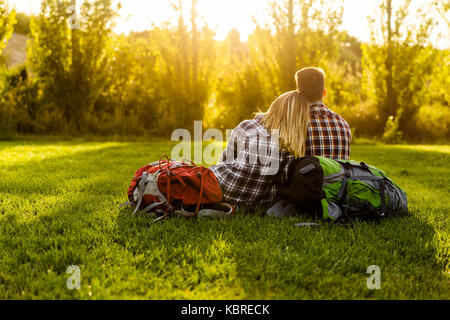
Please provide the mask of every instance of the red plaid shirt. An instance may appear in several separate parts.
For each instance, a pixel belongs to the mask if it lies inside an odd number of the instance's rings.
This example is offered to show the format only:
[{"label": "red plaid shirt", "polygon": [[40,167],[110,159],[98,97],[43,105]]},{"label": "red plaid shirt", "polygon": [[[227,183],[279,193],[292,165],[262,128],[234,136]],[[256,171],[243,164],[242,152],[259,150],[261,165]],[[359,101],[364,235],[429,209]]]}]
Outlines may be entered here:
[{"label": "red plaid shirt", "polygon": [[[233,130],[227,148],[224,152],[220,162],[210,168],[217,178],[222,190],[224,201],[231,203],[243,205],[268,204],[274,200],[278,190],[278,186],[282,185],[287,179],[288,168],[291,161],[295,159],[293,155],[283,150],[278,150],[278,142],[274,141],[272,137],[261,123],[261,119],[258,117],[252,120],[246,120]],[[349,159],[350,151],[351,133],[347,122],[341,117],[327,108],[323,103],[311,105],[310,122],[308,129],[306,148],[306,156],[322,156],[337,159],[345,160]],[[262,161],[253,164],[248,159],[261,157],[260,151],[264,151]],[[277,170],[273,171],[273,164],[274,160],[278,161]],[[242,148],[238,147],[237,141],[241,143]]]},{"label": "red plaid shirt", "polygon": [[306,146],[306,156],[321,156],[333,159],[342,160],[349,160],[350,156],[350,146],[352,138],[351,131],[347,122],[340,116],[332,111],[322,103],[316,103],[311,105],[310,114],[310,123],[308,127]]}]

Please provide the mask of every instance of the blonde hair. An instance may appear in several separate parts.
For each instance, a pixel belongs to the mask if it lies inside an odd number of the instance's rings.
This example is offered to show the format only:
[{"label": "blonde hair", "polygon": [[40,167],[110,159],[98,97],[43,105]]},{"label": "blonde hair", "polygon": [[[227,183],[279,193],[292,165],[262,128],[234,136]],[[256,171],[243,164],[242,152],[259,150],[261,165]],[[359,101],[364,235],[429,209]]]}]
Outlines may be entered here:
[{"label": "blonde hair", "polygon": [[280,148],[289,152],[296,157],[301,157],[305,156],[305,145],[308,125],[310,120],[310,103],[306,97],[297,90],[288,92],[278,97],[272,104],[267,112],[260,114],[262,117],[262,123],[266,128],[268,130],[279,130]]}]

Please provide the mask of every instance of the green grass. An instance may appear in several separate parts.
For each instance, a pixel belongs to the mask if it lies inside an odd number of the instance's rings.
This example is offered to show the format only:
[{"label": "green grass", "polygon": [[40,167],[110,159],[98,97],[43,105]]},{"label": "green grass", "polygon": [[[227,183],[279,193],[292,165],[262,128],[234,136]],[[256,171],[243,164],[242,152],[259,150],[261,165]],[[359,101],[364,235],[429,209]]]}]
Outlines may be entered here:
[{"label": "green grass", "polygon": [[[304,216],[283,220],[247,214],[226,220],[187,220],[176,218],[154,224],[146,217],[132,215],[129,209],[118,211],[118,205],[126,200],[126,189],[132,176],[137,168],[170,152],[172,144],[162,141],[122,143],[35,141],[0,142],[0,298],[5,299],[444,299],[450,299],[449,234],[450,146],[406,146],[354,145],[352,158],[383,168],[408,193],[411,215],[375,223],[361,223],[352,228],[324,223],[318,228],[296,228],[292,224],[309,220]],[[369,290],[366,285],[367,269],[371,264],[381,267],[381,290]],[[81,290],[67,290],[67,267],[74,264],[81,268]]]}]

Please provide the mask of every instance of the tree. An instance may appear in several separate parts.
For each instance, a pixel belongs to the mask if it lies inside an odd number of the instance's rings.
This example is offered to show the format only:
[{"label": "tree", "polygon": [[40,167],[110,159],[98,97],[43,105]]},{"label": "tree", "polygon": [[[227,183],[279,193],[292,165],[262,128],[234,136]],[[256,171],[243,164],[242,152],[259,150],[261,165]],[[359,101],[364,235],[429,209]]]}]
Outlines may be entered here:
[{"label": "tree", "polygon": [[198,99],[199,99],[198,94],[198,78],[199,56],[199,43],[197,26],[198,12],[197,10],[198,0],[192,0],[191,15],[192,37],[192,77],[193,103],[194,107],[200,107]]},{"label": "tree", "polygon": [[[95,133],[106,134],[114,133],[128,135],[158,134],[162,117],[164,111],[163,96],[168,92],[161,87],[159,80],[160,70],[157,69],[157,62],[158,52],[156,44],[161,36],[161,30],[155,29],[143,32],[132,32],[129,36],[121,35],[114,35],[113,37],[116,48],[114,54],[110,72],[105,88],[95,105],[95,118],[97,122],[93,127]],[[152,124],[151,126],[145,124]]]},{"label": "tree", "polygon": [[227,36],[226,40],[221,43],[219,54],[221,58],[217,65],[217,81],[215,93],[215,103],[213,108],[209,108],[207,118],[215,128],[229,129],[234,127],[243,120],[253,117],[253,113],[264,108],[264,90],[256,67],[252,62],[249,52],[248,46],[240,40],[240,33],[234,28]]},{"label": "tree", "polygon": [[96,102],[105,86],[109,73],[113,49],[113,45],[111,36],[116,12],[112,7],[112,0],[86,0],[81,3],[80,13],[76,12],[77,4],[76,0],[42,0],[40,16],[32,19],[31,32],[33,40],[29,49],[29,61],[31,68],[43,90],[46,102],[51,105],[62,122],[67,124],[65,130],[81,132],[87,129],[90,120],[88,116],[92,113]]},{"label": "tree", "polygon": [[275,24],[278,47],[277,49],[277,53],[280,75],[280,89],[283,91],[288,91],[294,89],[296,85],[293,85],[293,76],[297,70],[296,63],[296,27],[294,23],[294,0],[290,0],[285,3],[284,8],[274,2],[271,4],[272,8],[272,15]]},{"label": "tree", "polygon": [[25,35],[29,35],[30,31],[30,29],[31,17],[28,15],[27,14],[18,12],[16,15],[16,18],[17,22],[14,26],[14,32],[17,33]]},{"label": "tree", "polygon": [[[8,103],[7,98],[5,92],[8,86],[7,79],[6,79],[5,83],[0,82],[0,138],[9,138],[15,132],[16,126],[16,120],[14,116],[14,110],[12,106]],[[11,36],[13,32],[13,26],[15,22],[15,11],[9,9],[8,3],[3,0],[0,0],[0,70],[2,66],[1,54]]]},{"label": "tree", "polygon": [[295,89],[294,75],[297,70],[297,38],[298,30],[297,21],[294,20],[295,12],[294,0],[288,0],[281,3],[274,1],[270,2],[269,11],[272,21],[273,29],[267,24],[264,26],[257,26],[257,29],[249,43],[254,48],[252,53],[261,69],[266,68],[265,77],[267,82],[271,83],[275,86],[272,90],[273,94],[287,91]]},{"label": "tree", "polygon": [[14,10],[10,10],[8,4],[5,0],[0,0],[0,56],[7,43],[13,32],[13,26],[16,22],[15,18],[16,14]]},{"label": "tree", "polygon": [[164,109],[162,113],[163,130],[168,131],[178,128],[193,125],[194,121],[203,119],[205,106],[209,98],[212,82],[211,75],[214,69],[215,55],[215,42],[213,38],[214,34],[206,24],[200,27],[197,15],[197,0],[190,2],[190,16],[191,28],[186,24],[183,14],[183,0],[178,0],[178,3],[171,3],[178,16],[178,22],[176,26],[164,24],[158,37],[153,39],[154,45],[157,51],[158,76],[160,88],[165,91],[164,100],[160,105]]},{"label": "tree", "polygon": [[[382,0],[379,9],[379,16],[370,17],[370,22],[372,26],[372,43],[363,47],[363,84],[365,93],[370,101],[377,106],[381,123],[390,127],[395,126],[409,138],[418,137],[415,126],[415,117],[422,104],[427,81],[429,80],[433,70],[433,61],[436,51],[431,48],[429,37],[435,23],[429,14],[433,11],[433,7],[417,11],[413,25],[410,21],[413,16],[412,9],[412,0],[406,0],[401,2],[390,0]],[[382,125],[379,133],[382,133],[384,127]]]},{"label": "tree", "polygon": [[327,102],[340,108],[349,106],[357,101],[359,90],[355,89],[359,84],[359,80],[353,75],[348,75],[348,70],[352,71],[352,61],[342,60],[341,49],[346,35],[337,29],[342,22],[343,10],[337,5],[331,6],[320,0],[304,0],[294,1],[271,1],[269,8],[271,20],[264,25],[257,24],[255,30],[249,37],[247,43],[240,42],[237,31],[230,32],[225,43],[226,49],[219,53],[222,57],[218,75],[220,80],[216,92],[218,107],[215,118],[220,122],[228,127],[236,125],[239,121],[252,116],[254,112],[265,111],[275,98],[282,93],[296,88],[294,76],[297,70],[304,67],[315,66],[323,68],[327,73],[327,85],[329,92]]},{"label": "tree", "polygon": [[265,91],[270,92],[270,100],[283,92],[297,88],[294,79],[295,72],[301,68],[314,65],[321,67],[326,71],[331,70],[332,63],[337,63],[343,35],[337,30],[342,21],[343,12],[341,7],[328,5],[322,0],[307,0],[271,2],[270,7],[271,24],[268,23],[264,26],[258,26],[255,32],[249,39],[250,51],[262,74],[262,82],[267,83],[271,89]]}]

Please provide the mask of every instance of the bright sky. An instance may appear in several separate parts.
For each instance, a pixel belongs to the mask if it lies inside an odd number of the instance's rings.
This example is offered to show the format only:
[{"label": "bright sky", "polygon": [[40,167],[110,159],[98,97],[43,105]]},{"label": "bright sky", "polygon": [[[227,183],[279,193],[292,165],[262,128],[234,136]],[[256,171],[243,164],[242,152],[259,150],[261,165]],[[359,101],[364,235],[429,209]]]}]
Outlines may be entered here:
[{"label": "bright sky", "polygon": [[[236,28],[240,33],[243,40],[247,39],[248,35],[254,30],[253,16],[258,22],[263,23],[267,18],[267,5],[270,0],[198,0],[199,16],[211,27],[216,31],[218,40],[224,39],[231,29]],[[117,24],[116,32],[122,33],[123,32],[127,33],[132,30],[140,31],[150,28],[152,23],[158,25],[162,22],[168,20],[172,17],[174,12],[170,2],[179,2],[168,0],[114,0],[116,3],[120,1],[122,4],[121,17]],[[344,18],[342,27],[352,35],[363,41],[370,41],[370,34],[366,16],[373,14],[375,6],[375,0],[344,0]],[[12,5],[16,6],[18,11],[29,13],[39,13],[40,0],[8,0]],[[185,11],[187,12],[190,8],[190,1],[182,0],[186,5]],[[439,46],[448,46],[448,39],[443,39],[444,43],[440,42]],[[418,2],[426,3],[432,0],[415,0]],[[440,28],[446,28],[448,34],[448,25],[444,26],[441,25]],[[334,3],[335,0],[328,0]]]}]

